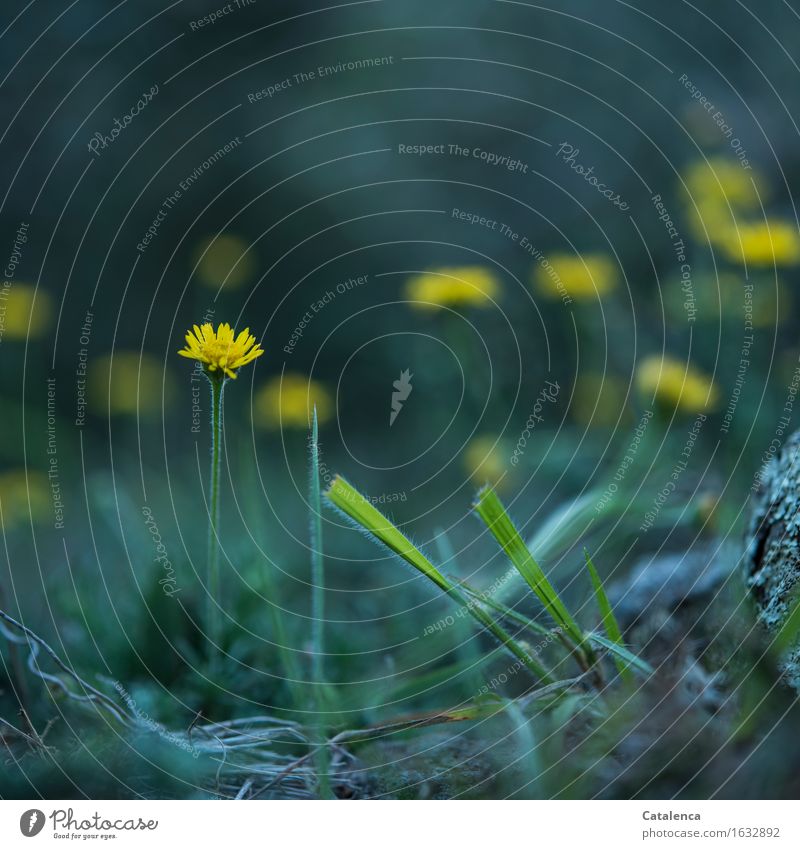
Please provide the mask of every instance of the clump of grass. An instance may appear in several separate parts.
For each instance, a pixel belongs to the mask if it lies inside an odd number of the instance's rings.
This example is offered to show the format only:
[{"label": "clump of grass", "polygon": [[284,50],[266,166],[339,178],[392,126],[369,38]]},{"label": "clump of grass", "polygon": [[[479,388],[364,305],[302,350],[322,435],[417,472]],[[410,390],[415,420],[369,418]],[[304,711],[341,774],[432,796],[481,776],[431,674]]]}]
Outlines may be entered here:
[{"label": "clump of grass", "polygon": [[580,654],[585,668],[591,666],[596,659],[586,636],[571,615],[539,565],[533,557],[495,491],[490,487],[485,487],[478,494],[474,509],[505,552],[518,572],[540,600],[557,625],[564,631]]},{"label": "clump of grass", "polygon": [[617,623],[595,569],[594,576],[602,594],[601,614],[610,639],[581,628],[531,553],[494,490],[488,487],[479,492],[474,509],[556,624],[553,631],[460,582],[453,581],[442,573],[400,530],[354,487],[340,476],[336,476],[325,494],[326,499],[360,528],[426,577],[463,609],[469,612],[479,625],[494,637],[540,681],[546,684],[554,683],[553,676],[529,651],[525,642],[508,633],[500,622],[505,619],[512,622],[521,630],[529,630],[539,634],[556,635],[576,660],[584,673],[591,673],[599,685],[603,681],[597,647],[614,655],[621,672],[630,666],[645,674],[652,672],[651,668],[624,647]]},{"label": "clump of grass", "polygon": [[552,683],[552,678],[537,660],[475,601],[469,599],[461,589],[442,574],[418,548],[412,544],[392,522],[382,514],[357,490],[343,478],[337,474],[325,494],[328,501],[363,529],[431,581],[458,605],[469,612],[478,623],[484,628],[527,668],[536,678],[545,683]]}]

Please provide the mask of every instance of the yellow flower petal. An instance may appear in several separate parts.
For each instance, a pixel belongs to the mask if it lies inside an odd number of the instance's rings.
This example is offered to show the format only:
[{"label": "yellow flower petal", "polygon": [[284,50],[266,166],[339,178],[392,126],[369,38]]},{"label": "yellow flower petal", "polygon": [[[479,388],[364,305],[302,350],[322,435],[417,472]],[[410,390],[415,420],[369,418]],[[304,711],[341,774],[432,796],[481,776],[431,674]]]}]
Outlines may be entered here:
[{"label": "yellow flower petal", "polygon": [[177,352],[179,355],[196,360],[204,364],[205,372],[213,374],[221,369],[227,377],[235,379],[237,369],[262,355],[264,351],[249,332],[249,327],[234,338],[234,331],[228,323],[219,323],[216,333],[210,323],[204,323],[201,328],[194,324],[194,333],[186,333],[187,347]]}]

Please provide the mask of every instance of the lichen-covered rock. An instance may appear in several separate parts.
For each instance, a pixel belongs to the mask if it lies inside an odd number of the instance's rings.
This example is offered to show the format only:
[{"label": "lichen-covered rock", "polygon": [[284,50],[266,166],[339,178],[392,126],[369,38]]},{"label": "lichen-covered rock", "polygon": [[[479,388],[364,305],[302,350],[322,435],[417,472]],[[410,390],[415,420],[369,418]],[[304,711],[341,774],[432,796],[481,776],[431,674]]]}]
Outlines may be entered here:
[{"label": "lichen-covered rock", "polygon": [[[796,432],[788,439],[779,453],[765,465],[760,474],[760,483],[754,498],[746,534],[747,547],[744,562],[746,582],[759,608],[759,618],[773,635],[785,620],[793,594],[800,578],[800,432]],[[787,679],[796,689],[800,689],[800,646],[795,646],[783,660],[783,669]]]}]

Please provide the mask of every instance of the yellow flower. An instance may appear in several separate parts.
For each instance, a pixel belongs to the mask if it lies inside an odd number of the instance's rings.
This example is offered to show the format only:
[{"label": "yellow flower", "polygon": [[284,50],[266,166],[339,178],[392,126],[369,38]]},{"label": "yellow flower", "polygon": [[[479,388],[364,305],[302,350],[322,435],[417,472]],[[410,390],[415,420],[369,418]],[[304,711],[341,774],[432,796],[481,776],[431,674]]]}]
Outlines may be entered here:
[{"label": "yellow flower", "polygon": [[643,394],[654,397],[658,401],[686,412],[697,413],[714,409],[719,401],[718,389],[707,375],[684,362],[667,356],[663,358],[657,355],[643,359],[637,366],[636,377],[637,386]]},{"label": "yellow flower", "polygon": [[88,395],[92,408],[101,413],[140,415],[158,411],[161,404],[163,383],[163,397],[169,401],[173,395],[173,385],[160,360],[149,354],[141,354],[137,351],[117,351],[91,360],[88,365]]},{"label": "yellow flower", "polygon": [[502,450],[502,446],[494,436],[486,435],[477,437],[468,444],[464,452],[463,459],[464,466],[469,475],[477,485],[490,484],[495,487],[502,486],[507,477],[509,459]]},{"label": "yellow flower", "polygon": [[537,290],[546,297],[554,299],[561,298],[565,294],[578,300],[583,300],[605,295],[617,287],[618,277],[616,266],[607,256],[600,254],[586,254],[579,256],[567,254],[555,254],[548,260],[543,260],[544,264],[537,265],[534,275]]},{"label": "yellow flower", "polygon": [[478,266],[465,266],[439,268],[410,278],[406,285],[406,295],[416,309],[434,309],[440,306],[468,306],[485,307],[490,305],[490,301],[499,295],[500,286],[494,274],[488,269]]},{"label": "yellow flower", "polygon": [[730,260],[756,266],[793,265],[800,263],[800,233],[794,222],[773,219],[750,223],[743,223],[725,230],[720,236],[719,241],[722,248]]},{"label": "yellow flower", "polygon": [[237,335],[227,322],[219,324],[216,333],[210,323],[206,323],[199,327],[195,324],[193,330],[186,333],[187,347],[179,351],[179,355],[202,362],[206,373],[222,372],[228,377],[236,379],[236,370],[262,355],[264,351],[249,332],[248,327]]},{"label": "yellow flower", "polygon": [[252,277],[256,270],[257,264],[255,256],[245,240],[234,234],[222,234],[214,238],[205,239],[195,250],[194,260],[197,265],[196,273],[200,281],[209,286],[217,287],[223,284],[227,287],[237,287]]},{"label": "yellow flower", "polygon": [[48,294],[41,290],[37,291],[33,285],[13,282],[9,288],[0,288],[0,338],[6,336],[12,339],[25,339],[40,336],[51,324],[53,312],[52,300]]},{"label": "yellow flower", "polygon": [[768,194],[768,189],[763,177],[753,170],[744,170],[737,161],[722,156],[696,162],[689,167],[684,177],[684,182],[689,196],[688,201],[691,207],[693,201],[702,209],[717,206],[727,210],[729,206],[735,211],[746,211],[759,209]]},{"label": "yellow flower", "polygon": [[287,427],[309,428],[313,409],[316,405],[318,421],[322,423],[328,420],[332,414],[333,404],[329,391],[323,384],[302,374],[288,372],[272,379],[257,392],[254,403],[257,421],[268,428]]},{"label": "yellow flower", "polygon": [[734,231],[738,214],[757,212],[770,193],[763,177],[756,171],[743,169],[738,162],[726,157],[713,157],[707,161],[698,161],[689,167],[684,177],[687,209],[691,232],[699,240],[721,245],[728,240],[728,234]]},{"label": "yellow flower", "polygon": [[2,527],[7,530],[15,525],[47,516],[50,506],[50,490],[46,476],[39,472],[25,471],[21,469],[6,472],[0,475],[0,511],[2,511]]}]

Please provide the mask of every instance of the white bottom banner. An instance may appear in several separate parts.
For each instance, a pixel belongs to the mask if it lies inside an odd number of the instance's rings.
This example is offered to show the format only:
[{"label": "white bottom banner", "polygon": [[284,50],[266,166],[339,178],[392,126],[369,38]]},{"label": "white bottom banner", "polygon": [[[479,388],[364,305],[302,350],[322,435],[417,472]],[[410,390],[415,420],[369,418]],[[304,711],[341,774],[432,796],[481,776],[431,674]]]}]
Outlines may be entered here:
[{"label": "white bottom banner", "polygon": [[286,845],[299,840],[304,847],[317,841],[328,849],[370,847],[408,849],[410,841],[429,848],[440,840],[448,846],[491,846],[499,841],[507,842],[510,834],[541,846],[576,847],[583,844],[594,849],[642,846],[720,846],[728,843],[751,847],[800,847],[797,801],[701,801],[655,802],[627,801],[339,802],[256,801],[252,802],[165,801],[52,801],[0,801],[0,847],[32,846],[37,842],[114,841],[114,845],[218,847]]}]

